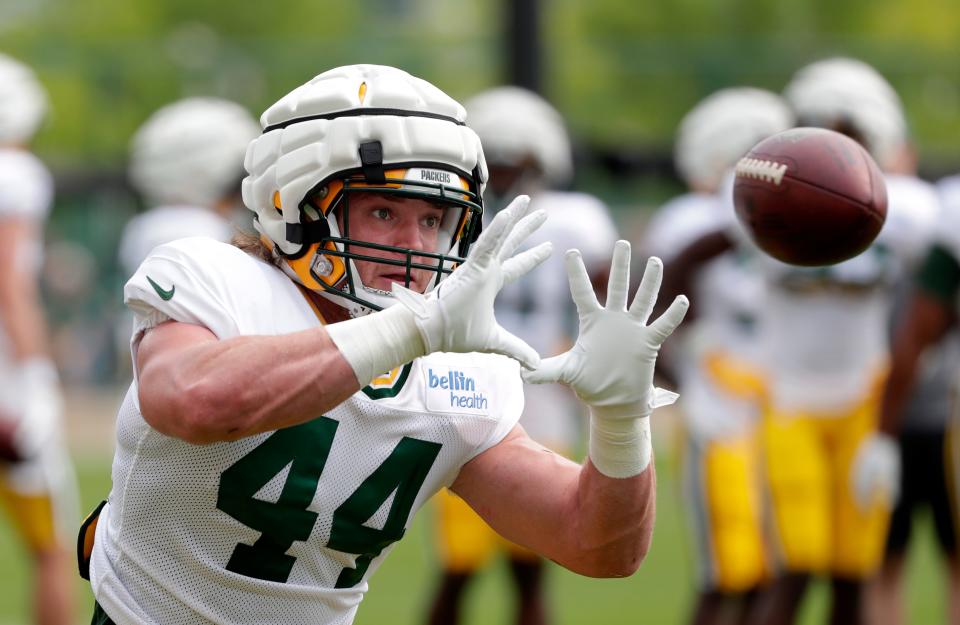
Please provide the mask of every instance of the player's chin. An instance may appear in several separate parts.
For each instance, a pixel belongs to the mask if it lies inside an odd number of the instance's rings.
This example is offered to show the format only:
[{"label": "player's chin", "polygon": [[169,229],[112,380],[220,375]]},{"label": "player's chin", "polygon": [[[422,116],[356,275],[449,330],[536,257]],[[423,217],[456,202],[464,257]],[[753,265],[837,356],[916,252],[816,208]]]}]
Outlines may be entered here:
[{"label": "player's chin", "polygon": [[428,280],[423,278],[412,276],[409,284],[407,284],[406,275],[389,275],[387,276],[379,276],[372,279],[368,286],[374,289],[388,292],[392,291],[393,284],[397,284],[419,293],[424,293]]}]

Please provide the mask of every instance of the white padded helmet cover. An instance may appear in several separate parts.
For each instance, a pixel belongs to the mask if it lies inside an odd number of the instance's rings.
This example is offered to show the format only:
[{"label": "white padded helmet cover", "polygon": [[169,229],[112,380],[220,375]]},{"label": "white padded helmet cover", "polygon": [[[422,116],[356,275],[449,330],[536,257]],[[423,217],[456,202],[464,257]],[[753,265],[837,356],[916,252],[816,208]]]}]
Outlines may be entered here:
[{"label": "white padded helmet cover", "polygon": [[26,142],[35,134],[47,112],[48,106],[46,92],[38,81],[32,69],[20,62],[4,54],[0,54],[0,144],[14,144]]},{"label": "white padded helmet cover", "polygon": [[480,137],[489,162],[513,163],[531,156],[548,182],[555,187],[568,183],[573,173],[572,147],[564,122],[558,111],[539,95],[519,87],[507,86],[494,88],[477,94],[465,103],[468,123]]},{"label": "white padded helmet cover", "polygon": [[132,184],[153,204],[183,204],[208,207],[222,198],[241,177],[244,152],[249,142],[259,134],[259,127],[251,115],[240,104],[208,96],[184,99],[163,107],[152,114],[137,131],[131,142],[129,173]]},{"label": "white padded helmet cover", "polygon": [[815,62],[798,70],[784,90],[784,96],[802,123],[828,127],[840,121],[848,121],[862,134],[868,150],[884,169],[896,156],[907,136],[907,125],[901,101],[893,88],[874,68],[858,60],[839,57]]},{"label": "white padded helmet cover", "polygon": [[675,162],[678,172],[691,187],[716,188],[727,172],[758,142],[793,125],[793,115],[786,103],[779,95],[760,89],[748,87],[721,89],[701,101],[685,115],[678,130],[674,153]]},{"label": "white padded helmet cover", "polygon": [[[294,90],[268,109],[260,119],[265,132],[250,144],[244,161],[248,176],[243,182],[243,198],[246,205],[257,214],[256,227],[286,254],[297,254],[302,246],[286,239],[286,224],[300,224],[300,205],[308,193],[319,184],[361,167],[360,144],[376,141],[382,143],[383,165],[413,163],[450,168],[471,176],[477,171],[477,192],[481,194],[487,173],[481,145],[476,133],[464,124],[465,112],[462,106],[433,85],[396,68],[373,65],[352,65],[327,71]],[[276,210],[273,195],[279,192],[281,211]]]}]

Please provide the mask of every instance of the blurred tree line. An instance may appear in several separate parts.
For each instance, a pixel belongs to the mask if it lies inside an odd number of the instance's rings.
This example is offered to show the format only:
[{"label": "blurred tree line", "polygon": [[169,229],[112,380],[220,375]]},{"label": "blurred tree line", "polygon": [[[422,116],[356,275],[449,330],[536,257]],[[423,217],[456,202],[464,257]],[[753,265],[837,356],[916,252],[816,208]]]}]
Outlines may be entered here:
[{"label": "blurred tree line", "polygon": [[[130,134],[152,110],[182,95],[213,94],[236,99],[258,113],[281,94],[324,69],[344,63],[369,62],[397,65],[420,74],[459,98],[502,80],[503,0],[275,0],[270,3],[229,3],[213,0],[4,0],[0,4],[0,49],[34,64],[51,93],[55,111],[37,147],[55,166],[121,168]],[[580,144],[610,149],[668,151],[678,119],[700,98],[724,85],[749,84],[778,91],[796,68],[814,59],[839,53],[859,57],[877,66],[902,94],[922,155],[939,169],[957,163],[955,137],[960,136],[960,66],[956,59],[960,4],[946,0],[780,0],[675,0],[651,2],[624,0],[541,0],[545,94],[565,113]]]},{"label": "blurred tree line", "polygon": [[33,65],[51,95],[52,111],[34,146],[57,176],[58,198],[48,236],[47,286],[59,360],[68,381],[114,380],[124,333],[117,331],[122,281],[116,262],[116,244],[124,222],[140,208],[124,179],[128,138],[153,110],[182,96],[215,95],[236,100],[258,114],[284,93],[327,68],[357,62],[393,64],[426,78],[460,100],[509,76],[504,38],[508,2],[539,2],[543,91],[568,119],[580,163],[576,184],[601,196],[616,209],[650,209],[680,188],[672,173],[671,155],[674,130],[686,111],[708,93],[726,86],[751,85],[779,91],[795,69],[815,59],[840,54],[857,57],[876,66],[896,87],[904,101],[926,175],[932,178],[960,168],[960,66],[956,59],[960,4],[946,0],[782,0],[773,3],[763,0],[437,0],[277,0],[267,3],[230,3],[219,0],[0,0],[0,50]]}]

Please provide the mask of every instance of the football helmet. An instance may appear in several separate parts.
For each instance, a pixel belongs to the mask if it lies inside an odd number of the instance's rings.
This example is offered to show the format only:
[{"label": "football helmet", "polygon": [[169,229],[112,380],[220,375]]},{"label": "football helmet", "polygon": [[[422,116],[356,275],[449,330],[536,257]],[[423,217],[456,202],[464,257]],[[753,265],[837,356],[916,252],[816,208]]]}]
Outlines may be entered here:
[{"label": "football helmet", "polygon": [[22,63],[4,54],[0,54],[0,144],[19,144],[27,142],[34,134],[39,127],[48,110],[48,103],[46,93],[31,69]]},{"label": "football helmet", "polygon": [[843,132],[860,141],[875,159],[882,169],[887,169],[897,157],[907,139],[907,125],[901,101],[894,89],[873,67],[855,59],[836,57],[815,62],[798,70],[784,89],[784,96],[794,111],[800,125],[824,127]]},{"label": "football helmet", "polygon": [[[432,84],[393,67],[355,64],[326,71],[279,100],[262,115],[263,134],[250,144],[244,164],[248,174],[242,185],[244,203],[255,213],[254,225],[289,277],[359,316],[394,304],[393,294],[362,284],[356,261],[377,262],[405,268],[408,288],[412,269],[433,271],[429,291],[465,257],[480,231],[483,190],[488,174],[479,138],[465,123],[465,108]],[[423,250],[386,246],[349,237],[349,197],[356,192],[372,192],[424,199],[444,207],[436,250]],[[391,259],[370,255],[370,251],[388,252]]]},{"label": "football helmet", "polygon": [[674,151],[675,167],[690,188],[705,192],[715,192],[724,176],[755,144],[771,135],[789,128],[793,125],[793,115],[785,101],[779,96],[769,91],[750,87],[720,89],[700,102],[684,116],[678,130]]},{"label": "football helmet", "polygon": [[243,174],[242,164],[246,146],[261,132],[257,122],[242,106],[230,101],[209,97],[195,97],[174,102],[154,112],[135,133],[130,146],[129,178],[134,186],[151,205],[188,205],[209,207],[238,188]]},{"label": "football helmet", "polygon": [[505,86],[495,88],[479,93],[465,102],[468,125],[475,130],[482,142],[488,162],[492,164],[514,166],[530,159],[548,185],[552,187],[562,187],[570,181],[573,173],[573,164],[571,143],[562,118],[558,111],[539,95],[519,87]]}]

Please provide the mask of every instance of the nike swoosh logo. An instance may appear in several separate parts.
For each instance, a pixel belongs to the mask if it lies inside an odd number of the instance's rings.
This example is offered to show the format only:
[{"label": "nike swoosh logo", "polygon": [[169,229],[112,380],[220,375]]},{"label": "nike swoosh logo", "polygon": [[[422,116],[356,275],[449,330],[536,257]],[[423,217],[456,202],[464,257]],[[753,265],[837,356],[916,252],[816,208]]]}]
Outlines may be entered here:
[{"label": "nike swoosh logo", "polygon": [[147,280],[157,293],[163,301],[169,301],[174,295],[175,289],[175,285],[172,285],[170,289],[166,290],[161,287],[153,280],[147,275]]}]

